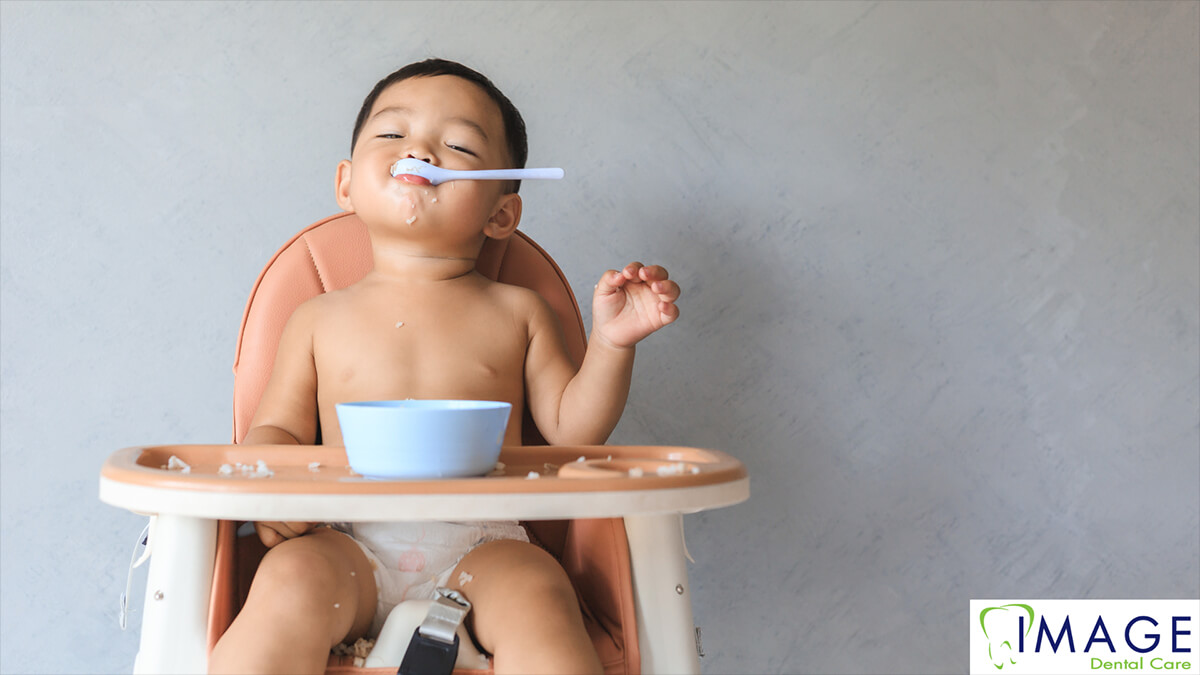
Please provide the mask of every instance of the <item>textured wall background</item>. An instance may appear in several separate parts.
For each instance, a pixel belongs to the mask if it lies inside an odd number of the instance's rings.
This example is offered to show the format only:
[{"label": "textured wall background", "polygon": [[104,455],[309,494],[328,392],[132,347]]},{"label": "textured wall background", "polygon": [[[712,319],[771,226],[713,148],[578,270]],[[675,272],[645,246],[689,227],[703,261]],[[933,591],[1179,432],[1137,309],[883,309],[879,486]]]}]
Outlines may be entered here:
[{"label": "textured wall background", "polygon": [[136,631],[118,632],[115,612],[139,518],[97,502],[97,470],[110,451],[133,444],[229,440],[232,354],[242,307],[259,268],[295,230],[336,210],[331,187],[361,99],[380,76],[429,54],[462,60],[488,73],[523,110],[531,131],[531,165],[564,165],[569,181],[527,186],[524,228],[556,256],[584,296],[603,269],[638,258],[666,263],[685,287],[682,321],[641,348],[634,393],[615,441],[720,447],[744,459],[753,475],[750,503],[687,519],[697,622],[704,628],[707,672],[957,672],[966,669],[969,598],[1196,597],[1200,594],[1200,316],[1200,5],[1194,2],[622,4],[21,3],[0,3],[2,510],[0,672],[127,672],[136,650]]}]

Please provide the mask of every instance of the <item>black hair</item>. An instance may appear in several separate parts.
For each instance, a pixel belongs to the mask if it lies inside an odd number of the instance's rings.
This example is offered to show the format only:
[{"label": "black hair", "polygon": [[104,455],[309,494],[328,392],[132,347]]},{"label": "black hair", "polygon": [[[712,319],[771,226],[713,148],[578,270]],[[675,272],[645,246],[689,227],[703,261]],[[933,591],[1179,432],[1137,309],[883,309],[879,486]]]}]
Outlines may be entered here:
[{"label": "black hair", "polygon": [[[351,152],[352,154],[361,130],[380,94],[391,85],[415,77],[430,77],[442,75],[450,75],[462,78],[478,86],[500,108],[509,157],[514,168],[524,168],[527,160],[528,146],[526,127],[521,114],[506,96],[484,75],[459,63],[442,59],[432,58],[404,66],[379,81],[365,99],[357,117],[352,136]],[[521,182],[512,181],[512,192],[516,193]]]}]

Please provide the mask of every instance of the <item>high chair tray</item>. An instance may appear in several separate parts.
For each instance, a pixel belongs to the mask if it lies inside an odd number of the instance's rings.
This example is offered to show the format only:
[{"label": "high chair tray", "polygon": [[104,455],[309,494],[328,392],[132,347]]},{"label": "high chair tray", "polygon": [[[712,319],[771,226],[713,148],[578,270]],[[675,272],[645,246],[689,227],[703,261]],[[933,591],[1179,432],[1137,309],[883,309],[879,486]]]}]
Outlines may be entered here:
[{"label": "high chair tray", "polygon": [[355,521],[597,518],[656,513],[688,513],[738,503],[748,498],[748,478],[742,463],[719,451],[673,446],[524,446],[503,448],[498,469],[486,477],[427,480],[380,480],[361,477],[349,469],[344,448],[325,446],[163,445],[125,448],[110,455],[101,472],[100,499],[108,504],[136,511],[221,519]]}]

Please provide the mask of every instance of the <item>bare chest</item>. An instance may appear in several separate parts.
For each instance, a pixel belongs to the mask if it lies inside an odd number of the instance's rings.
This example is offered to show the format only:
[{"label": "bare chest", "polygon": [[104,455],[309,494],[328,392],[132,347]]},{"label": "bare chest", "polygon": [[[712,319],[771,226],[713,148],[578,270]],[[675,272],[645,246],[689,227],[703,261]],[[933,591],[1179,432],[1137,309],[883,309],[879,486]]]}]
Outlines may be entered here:
[{"label": "bare chest", "polygon": [[528,329],[501,309],[484,307],[450,307],[433,305],[355,313],[338,319],[336,324],[324,326],[314,336],[314,356],[317,369],[319,398],[327,404],[339,401],[417,398],[448,398],[510,400],[523,397],[523,372]]}]

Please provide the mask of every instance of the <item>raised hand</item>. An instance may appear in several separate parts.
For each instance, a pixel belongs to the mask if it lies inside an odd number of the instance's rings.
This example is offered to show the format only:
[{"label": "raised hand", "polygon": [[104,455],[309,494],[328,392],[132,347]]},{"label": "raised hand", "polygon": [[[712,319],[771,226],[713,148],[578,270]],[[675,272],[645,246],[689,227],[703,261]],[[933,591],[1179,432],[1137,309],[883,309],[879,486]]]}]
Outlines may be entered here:
[{"label": "raised hand", "polygon": [[604,273],[595,289],[593,300],[593,337],[603,340],[613,347],[628,348],[655,331],[675,321],[679,315],[679,310],[675,303],[681,292],[677,283],[669,280],[667,270],[659,265],[645,266],[639,262],[632,262],[621,271],[611,270]]}]

